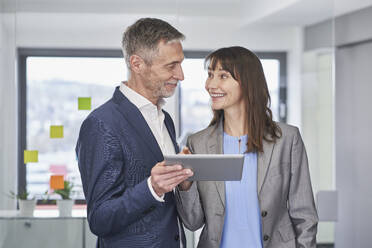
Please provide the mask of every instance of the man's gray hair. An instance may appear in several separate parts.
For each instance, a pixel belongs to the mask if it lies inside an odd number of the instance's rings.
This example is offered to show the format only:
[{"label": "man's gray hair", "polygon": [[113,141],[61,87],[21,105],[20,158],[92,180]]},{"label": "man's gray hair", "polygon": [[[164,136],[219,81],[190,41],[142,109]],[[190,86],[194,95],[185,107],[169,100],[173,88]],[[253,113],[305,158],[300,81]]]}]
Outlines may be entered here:
[{"label": "man's gray hair", "polygon": [[128,68],[130,68],[130,56],[136,54],[143,58],[147,64],[151,64],[153,57],[157,54],[158,50],[158,45],[160,41],[171,42],[177,40],[184,40],[185,36],[175,28],[168,23],[162,20],[154,18],[141,18],[133,24],[127,28],[123,35],[122,42],[122,48],[123,54],[127,64]]}]

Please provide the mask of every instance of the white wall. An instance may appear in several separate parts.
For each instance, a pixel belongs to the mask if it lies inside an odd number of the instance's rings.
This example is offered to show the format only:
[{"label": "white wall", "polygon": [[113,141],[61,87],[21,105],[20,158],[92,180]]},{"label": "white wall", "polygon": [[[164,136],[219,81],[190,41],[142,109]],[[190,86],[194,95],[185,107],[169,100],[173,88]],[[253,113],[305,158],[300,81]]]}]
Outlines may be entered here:
[{"label": "white wall", "polygon": [[372,42],[367,42],[358,45],[339,48],[336,51],[336,87],[335,91],[336,103],[335,135],[336,139],[336,185],[338,192],[338,222],[336,222],[336,234],[335,243],[337,248],[345,248],[354,247],[367,248],[371,247],[372,198],[371,189],[372,161],[371,163],[371,145],[372,135],[371,126],[372,120],[371,107],[371,94],[372,90],[371,77],[371,69],[370,62],[372,54]]},{"label": "white wall", "polygon": [[336,188],[338,192],[338,220],[335,226],[336,233],[335,238],[335,244],[337,248],[356,247],[366,248],[371,246],[372,198],[371,187],[372,164],[370,159],[372,134],[371,128],[372,116],[370,107],[372,86],[371,81],[372,76],[370,63],[372,55],[372,30],[370,26],[372,19],[372,7],[370,7],[335,19],[335,42],[336,46],[335,55],[335,77],[336,81],[335,88],[335,130]]},{"label": "white wall", "polygon": [[6,196],[10,190],[15,191],[17,183],[17,109],[17,89],[15,81],[15,18],[14,13],[8,12],[4,14],[1,10],[0,15],[0,120],[0,201],[0,209],[8,209],[15,206],[15,201]]}]

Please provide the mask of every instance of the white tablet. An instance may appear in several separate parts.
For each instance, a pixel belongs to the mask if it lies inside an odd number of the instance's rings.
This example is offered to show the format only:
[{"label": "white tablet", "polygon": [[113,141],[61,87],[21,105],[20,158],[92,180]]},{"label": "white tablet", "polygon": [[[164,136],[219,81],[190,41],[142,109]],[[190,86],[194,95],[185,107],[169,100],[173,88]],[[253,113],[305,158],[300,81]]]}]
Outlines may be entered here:
[{"label": "white tablet", "polygon": [[191,181],[240,181],[242,177],[242,173],[244,160],[244,154],[186,154],[188,155],[181,154],[176,155],[164,155],[165,165],[171,165],[180,164],[185,168],[189,168],[193,170],[194,175],[187,180]]}]

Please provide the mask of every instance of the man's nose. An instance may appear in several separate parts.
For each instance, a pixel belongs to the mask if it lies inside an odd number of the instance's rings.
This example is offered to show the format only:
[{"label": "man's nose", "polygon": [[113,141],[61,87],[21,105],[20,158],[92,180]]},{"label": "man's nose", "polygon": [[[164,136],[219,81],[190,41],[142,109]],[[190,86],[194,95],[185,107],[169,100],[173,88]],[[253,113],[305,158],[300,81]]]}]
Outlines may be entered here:
[{"label": "man's nose", "polygon": [[184,80],[184,74],[181,66],[180,64],[178,65],[177,66],[175,70],[174,76],[177,80],[182,81]]}]

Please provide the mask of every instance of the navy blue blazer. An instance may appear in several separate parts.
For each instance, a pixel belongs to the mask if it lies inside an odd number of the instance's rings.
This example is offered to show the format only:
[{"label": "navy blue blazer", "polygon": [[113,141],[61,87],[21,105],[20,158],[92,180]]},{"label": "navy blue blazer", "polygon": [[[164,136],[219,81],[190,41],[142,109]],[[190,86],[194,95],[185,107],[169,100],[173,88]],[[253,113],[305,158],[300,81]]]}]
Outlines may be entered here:
[{"label": "navy blue blazer", "polygon": [[[112,98],[96,109],[86,118],[81,127],[76,149],[83,188],[87,204],[87,217],[91,231],[98,236],[97,247],[113,248],[120,247],[140,248],[147,247],[179,247],[179,241],[181,237],[185,248],[184,232],[180,235],[177,220],[177,215],[174,196],[173,192],[165,194],[165,202],[159,202],[152,195],[147,184],[147,179],[150,175],[152,167],[157,163],[164,160],[163,155],[157,142],[145,120],[137,107],[124,96],[117,87]],[[178,154],[179,150],[175,137],[175,130],[173,122],[168,113],[164,111],[165,117],[165,124]]]}]

